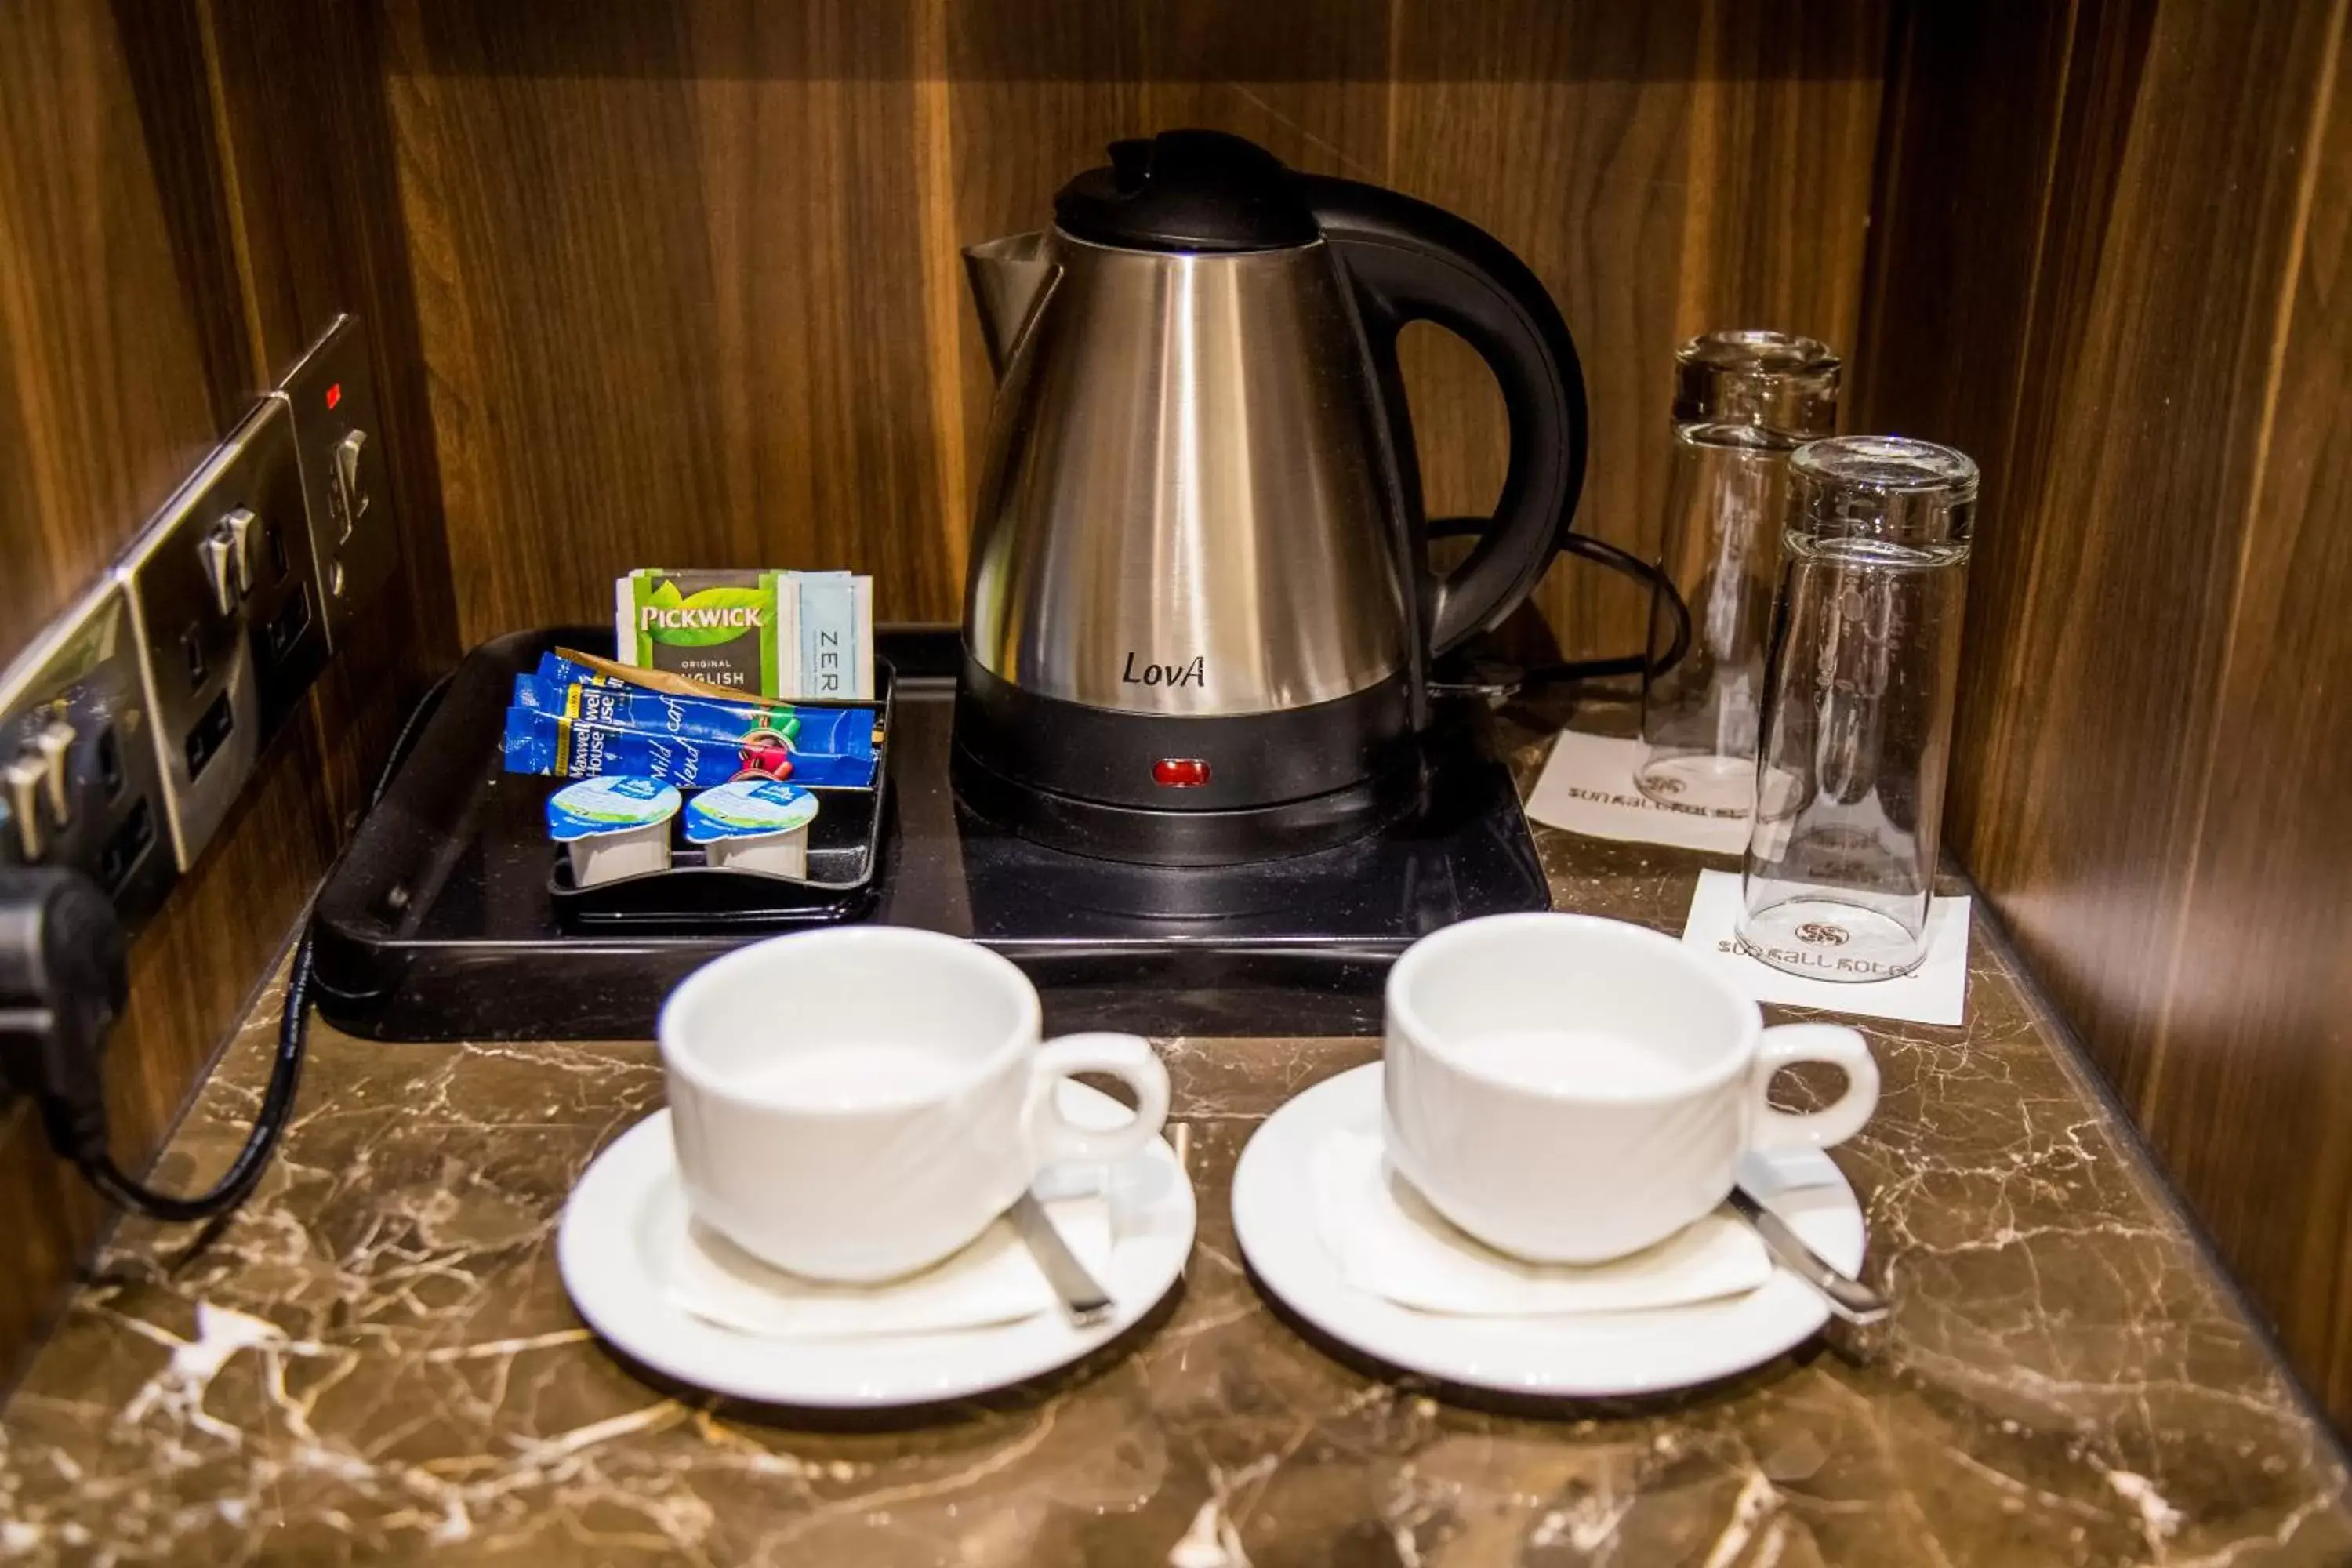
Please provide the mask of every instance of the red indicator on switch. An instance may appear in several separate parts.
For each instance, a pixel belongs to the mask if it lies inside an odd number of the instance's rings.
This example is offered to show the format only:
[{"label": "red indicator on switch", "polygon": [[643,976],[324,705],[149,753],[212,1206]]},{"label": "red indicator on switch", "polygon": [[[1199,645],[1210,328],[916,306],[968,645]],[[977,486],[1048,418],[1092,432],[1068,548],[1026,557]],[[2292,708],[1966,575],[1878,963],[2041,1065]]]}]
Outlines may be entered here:
[{"label": "red indicator on switch", "polygon": [[1169,758],[1156,761],[1151,768],[1155,784],[1165,787],[1186,788],[1206,785],[1211,776],[1210,763],[1204,760]]},{"label": "red indicator on switch", "polygon": [[340,382],[330,384],[324,395],[325,407],[331,411],[338,407],[342,396]]}]

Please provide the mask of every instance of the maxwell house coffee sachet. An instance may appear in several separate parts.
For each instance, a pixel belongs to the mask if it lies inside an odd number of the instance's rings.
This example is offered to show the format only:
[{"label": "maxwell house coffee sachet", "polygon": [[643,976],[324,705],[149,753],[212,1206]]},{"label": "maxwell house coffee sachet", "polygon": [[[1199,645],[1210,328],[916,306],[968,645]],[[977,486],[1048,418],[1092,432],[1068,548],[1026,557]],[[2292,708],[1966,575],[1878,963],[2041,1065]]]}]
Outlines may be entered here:
[{"label": "maxwell house coffee sachet", "polygon": [[506,771],[581,777],[628,773],[697,789],[744,777],[784,778],[806,785],[872,786],[876,771],[877,710],[868,708],[824,708],[680,695],[646,689],[579,660],[550,652],[535,672],[516,676],[503,742]]},{"label": "maxwell house coffee sachet", "polygon": [[673,695],[635,687],[551,653],[544,655],[536,672],[516,676],[511,704],[599,724],[707,739],[735,741],[770,734],[793,750],[872,757],[876,709],[797,706],[793,704]]},{"label": "maxwell house coffee sachet", "polygon": [[871,787],[877,763],[870,751],[861,755],[798,751],[769,731],[740,741],[725,741],[599,724],[520,706],[508,709],[503,746],[504,766],[509,772],[584,777],[618,773],[658,779],[686,789],[701,789],[745,776],[784,778],[803,785]]}]

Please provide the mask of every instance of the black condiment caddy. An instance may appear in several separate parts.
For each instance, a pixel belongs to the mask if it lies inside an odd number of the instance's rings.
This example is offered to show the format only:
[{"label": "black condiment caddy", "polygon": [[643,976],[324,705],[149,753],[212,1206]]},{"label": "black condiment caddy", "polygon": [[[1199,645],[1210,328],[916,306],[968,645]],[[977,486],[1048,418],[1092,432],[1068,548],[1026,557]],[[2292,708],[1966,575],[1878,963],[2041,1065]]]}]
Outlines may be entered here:
[{"label": "black condiment caddy", "polygon": [[675,846],[670,868],[616,879],[584,889],[574,885],[568,856],[553,844],[547,889],[556,919],[566,931],[686,934],[778,929],[858,918],[871,910],[884,849],[888,774],[887,755],[897,674],[887,659],[876,658],[876,697],[853,700],[777,699],[776,703],[799,708],[876,709],[876,773],[872,788],[807,785],[820,806],[808,826],[807,875],[798,879],[741,868],[709,866],[701,847]]}]

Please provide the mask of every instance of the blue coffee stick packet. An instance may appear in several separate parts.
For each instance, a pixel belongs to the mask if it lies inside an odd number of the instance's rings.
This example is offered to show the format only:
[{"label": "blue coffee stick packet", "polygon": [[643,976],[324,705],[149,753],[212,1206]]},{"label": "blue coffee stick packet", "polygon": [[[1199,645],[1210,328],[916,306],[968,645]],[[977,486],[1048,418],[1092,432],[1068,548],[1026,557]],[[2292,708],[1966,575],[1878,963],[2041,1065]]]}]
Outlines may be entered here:
[{"label": "blue coffee stick packet", "polygon": [[568,663],[549,654],[537,673],[515,676],[512,706],[617,729],[637,730],[667,735],[742,743],[780,743],[789,751],[872,757],[877,710],[869,708],[822,708],[678,696],[600,681],[571,679],[563,671],[551,674],[548,666]]},{"label": "blue coffee stick packet", "polygon": [[803,785],[871,787],[877,766],[868,741],[866,754],[859,755],[790,748],[769,735],[730,741],[614,727],[519,705],[507,710],[502,762],[509,772],[580,778],[618,773],[657,779],[688,789],[702,789],[741,777],[787,778]]}]

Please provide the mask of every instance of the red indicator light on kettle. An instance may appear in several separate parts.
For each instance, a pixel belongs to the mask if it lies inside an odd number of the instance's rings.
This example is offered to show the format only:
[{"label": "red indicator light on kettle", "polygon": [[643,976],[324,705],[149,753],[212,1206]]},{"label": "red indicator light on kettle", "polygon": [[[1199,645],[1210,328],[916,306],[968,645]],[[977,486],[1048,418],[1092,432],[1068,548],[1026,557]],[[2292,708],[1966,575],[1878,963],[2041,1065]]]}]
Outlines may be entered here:
[{"label": "red indicator light on kettle", "polygon": [[1155,784],[1165,787],[1186,788],[1203,786],[1210,781],[1211,768],[1207,761],[1200,759],[1166,758],[1156,761],[1151,767]]},{"label": "red indicator light on kettle", "polygon": [[341,400],[342,390],[339,382],[331,384],[324,395],[325,407],[331,411],[336,408]]}]

